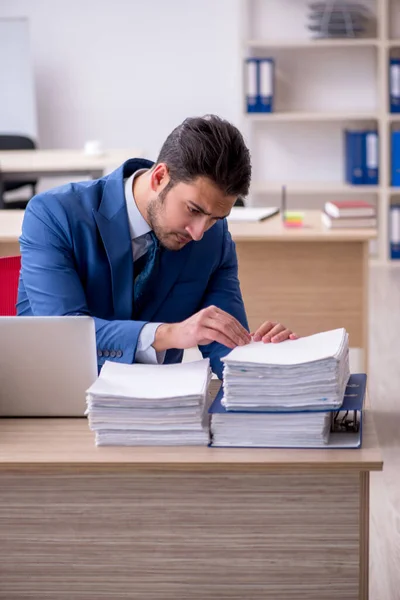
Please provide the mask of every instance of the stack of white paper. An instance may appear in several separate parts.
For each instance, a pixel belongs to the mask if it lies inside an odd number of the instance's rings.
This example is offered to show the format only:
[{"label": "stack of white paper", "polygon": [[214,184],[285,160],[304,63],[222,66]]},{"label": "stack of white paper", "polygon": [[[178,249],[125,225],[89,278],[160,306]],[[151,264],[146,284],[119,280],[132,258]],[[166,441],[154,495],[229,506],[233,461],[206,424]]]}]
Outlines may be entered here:
[{"label": "stack of white paper", "polygon": [[223,405],[229,410],[257,410],[274,409],[279,410],[335,408],[342,404],[345,390],[350,374],[349,367],[348,333],[342,328],[301,338],[297,340],[288,340],[278,344],[257,342],[244,346],[239,346],[222,359],[224,363],[224,392]]},{"label": "stack of white paper", "polygon": [[228,222],[257,222],[262,221],[268,218],[273,216],[279,212],[279,208],[275,207],[233,207],[228,217]]},{"label": "stack of white paper", "polygon": [[249,412],[245,413],[237,412],[216,412],[212,414],[211,427],[214,446],[235,447],[318,447],[328,443],[331,425],[331,412],[322,412],[271,413]]},{"label": "stack of white paper", "polygon": [[348,335],[343,328],[277,344],[257,342],[235,348],[223,359],[224,367],[223,394],[215,400],[210,410],[212,445],[217,446],[260,447],[323,447],[329,440],[332,416],[331,409],[339,408],[342,404],[347,383],[350,376],[349,366]]},{"label": "stack of white paper", "polygon": [[90,427],[95,433],[96,445],[183,445],[209,444],[208,407],[208,391],[211,375],[209,358],[197,361],[171,365],[123,364],[107,361],[104,365],[97,380],[87,391],[87,413]]}]

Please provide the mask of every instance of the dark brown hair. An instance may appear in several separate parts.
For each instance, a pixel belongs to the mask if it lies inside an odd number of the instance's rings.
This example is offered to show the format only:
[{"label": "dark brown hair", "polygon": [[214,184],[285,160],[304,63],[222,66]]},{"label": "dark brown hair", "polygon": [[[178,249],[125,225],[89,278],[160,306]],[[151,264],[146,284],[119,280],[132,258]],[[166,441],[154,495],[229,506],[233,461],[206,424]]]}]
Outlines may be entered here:
[{"label": "dark brown hair", "polygon": [[160,151],[156,164],[163,163],[167,165],[171,179],[168,189],[179,182],[189,183],[199,177],[206,177],[213,181],[224,194],[242,199],[248,194],[251,176],[251,166],[250,153],[239,130],[229,122],[215,115],[208,115],[204,117],[187,118],[169,134]]}]

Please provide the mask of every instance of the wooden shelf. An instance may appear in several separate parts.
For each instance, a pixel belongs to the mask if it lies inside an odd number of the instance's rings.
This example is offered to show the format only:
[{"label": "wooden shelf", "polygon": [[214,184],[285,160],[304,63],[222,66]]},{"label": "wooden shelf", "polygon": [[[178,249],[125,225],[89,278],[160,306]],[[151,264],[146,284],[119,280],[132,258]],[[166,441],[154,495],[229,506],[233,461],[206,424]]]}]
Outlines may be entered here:
[{"label": "wooden shelf", "polygon": [[[277,170],[258,171],[250,194],[267,204],[279,202],[282,184],[286,185],[289,196],[303,195],[305,204],[309,195],[311,204],[319,203],[333,195],[343,199],[363,197],[376,203],[379,208],[377,258],[383,264],[393,264],[389,251],[389,205],[400,197],[400,187],[392,187],[390,175],[391,129],[400,128],[400,113],[389,113],[389,57],[400,56],[400,38],[398,26],[392,27],[391,20],[396,20],[400,14],[400,5],[394,10],[394,0],[379,0],[375,1],[376,32],[365,33],[366,37],[317,39],[297,23],[300,12],[297,7],[291,7],[292,14],[285,14],[288,9],[275,0],[273,18],[269,20],[265,1],[256,2],[246,0],[246,13],[243,19],[241,61],[246,57],[274,57],[276,70],[276,106],[298,108],[267,113],[246,113],[244,107],[242,123],[256,163],[261,169],[268,157],[256,156],[258,152],[274,153],[274,142],[278,147]],[[293,153],[301,157],[300,135],[319,136],[320,140],[333,128],[350,128],[377,129],[379,133],[378,149],[380,169],[379,186],[353,186],[341,183],[337,159],[334,165],[335,173],[330,174],[329,165],[321,161],[323,173],[317,175],[329,181],[314,182],[309,152],[319,152],[316,136],[305,149],[307,159],[304,164],[308,172],[295,169],[291,177],[306,181],[285,182],[284,149],[290,142],[293,124]],[[334,62],[332,75],[338,83],[337,90],[332,81],[324,80],[324,63],[320,57],[324,48]],[[331,139],[326,149],[327,154],[338,151],[339,147]],[[363,91],[371,91],[372,85],[376,95],[369,95],[362,112]],[[327,89],[336,92],[341,105],[333,103],[331,96],[327,96]],[[276,39],[283,26],[287,30],[282,39]],[[266,126],[274,123],[288,124],[285,128]],[[343,92],[348,101],[341,94],[339,85],[348,86]],[[325,82],[328,88],[319,94],[320,88]],[[306,102],[313,98],[313,108]],[[272,141],[263,142],[269,134]],[[350,50],[345,52],[338,52],[341,48]],[[330,182],[329,177],[340,182]],[[340,64],[347,67],[341,71]],[[243,79],[243,90],[247,82]],[[359,105],[354,103],[357,96]],[[361,50],[351,52],[352,48]]]},{"label": "wooden shelf", "polygon": [[[294,194],[298,195],[302,194],[307,195],[322,195],[326,194],[347,195],[356,196],[368,194],[377,194],[380,190],[379,186],[371,185],[366,186],[350,185],[345,183],[335,182],[330,183],[320,182],[286,182],[286,187],[287,193],[292,195]],[[258,195],[273,193],[280,193],[283,184],[271,182],[271,183],[262,182],[251,185],[251,193]],[[398,189],[400,194],[400,186]]]},{"label": "wooden shelf", "polygon": [[375,113],[349,112],[303,112],[289,111],[287,112],[259,113],[246,113],[246,118],[251,121],[262,122],[323,122],[358,121],[376,121],[379,116]]},{"label": "wooden shelf", "polygon": [[284,40],[269,41],[261,40],[249,40],[245,43],[247,48],[260,49],[314,49],[319,47],[324,48],[338,48],[361,47],[369,47],[371,48],[379,46],[379,41],[374,38],[342,38],[340,39],[318,39],[292,40],[288,41]]}]

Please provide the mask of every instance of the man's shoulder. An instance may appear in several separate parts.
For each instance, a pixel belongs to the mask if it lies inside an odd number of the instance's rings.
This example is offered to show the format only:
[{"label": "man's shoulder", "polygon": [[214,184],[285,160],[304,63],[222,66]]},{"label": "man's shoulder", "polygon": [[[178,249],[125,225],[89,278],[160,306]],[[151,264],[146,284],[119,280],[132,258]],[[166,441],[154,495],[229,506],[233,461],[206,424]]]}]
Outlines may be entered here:
[{"label": "man's shoulder", "polygon": [[30,210],[46,213],[63,212],[78,219],[86,213],[92,213],[93,209],[98,210],[104,197],[109,205],[124,204],[124,198],[123,180],[140,168],[148,168],[154,163],[144,159],[129,159],[112,172],[99,179],[69,183],[49,190],[36,195],[29,203]]},{"label": "man's shoulder", "polygon": [[75,212],[80,208],[93,208],[98,206],[101,200],[104,182],[101,178],[97,180],[65,184],[51,189],[38,194],[31,199],[28,205],[30,210],[36,210],[40,211],[43,207],[47,212],[51,212],[61,207],[67,212]]}]

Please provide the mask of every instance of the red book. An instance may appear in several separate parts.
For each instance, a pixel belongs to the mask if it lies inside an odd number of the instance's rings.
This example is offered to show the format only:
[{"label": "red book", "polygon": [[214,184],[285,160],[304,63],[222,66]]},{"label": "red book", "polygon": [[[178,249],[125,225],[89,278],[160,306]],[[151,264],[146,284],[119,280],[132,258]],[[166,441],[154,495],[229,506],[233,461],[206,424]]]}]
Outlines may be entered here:
[{"label": "red book", "polygon": [[376,210],[374,205],[365,201],[355,200],[347,201],[333,201],[325,203],[325,212],[333,218],[341,218],[374,217],[376,216]]}]

